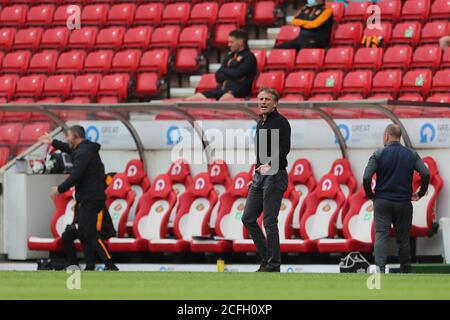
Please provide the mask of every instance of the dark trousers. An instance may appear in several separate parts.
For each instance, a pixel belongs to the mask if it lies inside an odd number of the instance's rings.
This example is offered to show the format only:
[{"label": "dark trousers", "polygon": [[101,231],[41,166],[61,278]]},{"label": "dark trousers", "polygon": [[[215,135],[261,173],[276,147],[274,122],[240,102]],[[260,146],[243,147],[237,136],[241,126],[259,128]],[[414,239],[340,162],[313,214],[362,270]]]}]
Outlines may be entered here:
[{"label": "dark trousers", "polygon": [[78,229],[73,225],[68,226],[62,235],[63,248],[69,264],[74,265],[78,265],[78,260],[76,256],[76,250],[74,246],[74,240],[79,238],[82,245],[83,251],[85,257],[87,269],[93,269],[95,266],[96,255],[102,264],[110,261],[111,257],[104,242],[99,235],[99,231],[97,229],[101,230],[102,217],[98,215],[102,210],[104,206],[104,202],[98,202],[87,202],[77,205],[76,212],[76,221],[78,225]]},{"label": "dark trousers", "polygon": [[323,44],[316,41],[315,39],[298,36],[298,37],[293,40],[282,43],[276,46],[275,45],[275,49],[294,49],[298,52],[300,50],[304,48],[324,48]]},{"label": "dark trousers", "polygon": [[[281,259],[278,226],[278,216],[284,191],[287,189],[288,177],[286,170],[284,168],[273,175],[262,175],[255,173],[252,184],[250,188],[242,218],[242,222],[248,230],[254,242],[260,257],[263,263],[267,263],[270,268],[278,268],[281,264]],[[267,239],[265,237],[257,222],[257,220],[263,211],[264,213],[264,218],[263,222],[266,233]]]},{"label": "dark trousers", "polygon": [[398,248],[398,254],[402,272],[409,272],[411,261],[409,234],[411,228],[413,209],[411,201],[401,202],[396,202],[383,199],[376,199],[374,203],[375,243],[374,251],[375,259],[375,264],[380,267],[385,267],[387,260],[387,248],[391,224],[393,225],[396,235],[396,240]]}]

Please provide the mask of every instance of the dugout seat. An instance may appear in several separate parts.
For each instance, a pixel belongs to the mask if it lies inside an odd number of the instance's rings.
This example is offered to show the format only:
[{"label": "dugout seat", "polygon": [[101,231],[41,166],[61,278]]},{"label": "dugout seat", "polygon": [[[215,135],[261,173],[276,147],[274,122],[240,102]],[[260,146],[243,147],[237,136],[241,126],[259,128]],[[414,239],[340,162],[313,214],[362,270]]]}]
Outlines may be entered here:
[{"label": "dugout seat", "polygon": [[157,177],[150,189],[145,192],[140,198],[138,210],[133,225],[133,230],[134,238],[119,238],[115,237],[108,240],[108,247],[112,252],[121,251],[125,252],[148,251],[148,241],[156,239],[162,239],[166,237],[168,232],[167,228],[169,219],[170,213],[175,205],[177,196],[174,190],[173,192],[170,176],[167,174],[162,174]]},{"label": "dugout seat", "polygon": [[[176,214],[178,207],[180,198],[187,189],[191,186],[193,182],[190,171],[190,167],[188,163],[181,159],[172,163],[169,168],[168,173],[171,179],[172,187],[176,194],[178,200],[171,213],[169,221],[169,227],[173,227],[173,224],[175,220]],[[168,139],[173,139],[172,137],[168,137]]]},{"label": "dugout seat", "polygon": [[174,224],[175,239],[159,239],[151,240],[149,244],[150,251],[155,252],[181,252],[190,250],[190,243],[193,238],[198,237],[207,237],[211,235],[211,231],[209,225],[210,218],[213,208],[217,201],[217,195],[207,173],[200,173],[195,177],[191,186],[180,197]]},{"label": "dugout seat", "polygon": [[208,165],[208,173],[211,183],[213,183],[214,188],[217,192],[218,200],[212,212],[210,222],[210,228],[213,229],[215,228],[215,223],[220,205],[220,198],[223,193],[231,186],[232,180],[229,173],[228,166],[223,160],[216,160]]}]

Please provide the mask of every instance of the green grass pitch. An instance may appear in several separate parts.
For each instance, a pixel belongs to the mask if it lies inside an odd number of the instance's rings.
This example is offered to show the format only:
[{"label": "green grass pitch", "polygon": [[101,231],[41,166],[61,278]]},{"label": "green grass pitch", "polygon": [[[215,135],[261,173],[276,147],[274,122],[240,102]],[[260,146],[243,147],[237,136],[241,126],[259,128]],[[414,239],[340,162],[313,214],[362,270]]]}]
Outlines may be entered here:
[{"label": "green grass pitch", "polygon": [[283,273],[279,274],[265,273],[253,273],[159,272],[81,272],[81,290],[69,290],[66,286],[66,281],[69,275],[64,272],[28,272],[2,271],[0,275],[0,299],[218,299],[222,300],[233,299],[241,300],[256,299],[450,299],[450,275],[438,274],[391,274],[381,276],[381,289],[368,290],[366,283],[369,275],[363,274],[353,274]]}]

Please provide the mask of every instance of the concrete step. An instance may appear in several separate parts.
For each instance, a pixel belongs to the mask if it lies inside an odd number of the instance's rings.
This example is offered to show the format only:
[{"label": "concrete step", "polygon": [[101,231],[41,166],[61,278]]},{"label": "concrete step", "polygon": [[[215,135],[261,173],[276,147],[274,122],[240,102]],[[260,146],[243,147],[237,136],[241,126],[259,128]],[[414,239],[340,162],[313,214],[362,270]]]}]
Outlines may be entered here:
[{"label": "concrete step", "polygon": [[264,39],[260,40],[249,40],[249,45],[250,49],[272,49],[275,43],[275,40],[269,39]]},{"label": "concrete step", "polygon": [[195,94],[195,88],[170,88],[171,98],[185,98],[191,96]]},{"label": "concrete step", "polygon": [[222,65],[218,63],[214,63],[209,65],[210,71],[210,73],[216,73],[219,69],[221,66]]},{"label": "concrete step", "polygon": [[271,28],[268,28],[267,31],[267,38],[270,40],[276,40],[277,37],[280,31],[280,28],[276,28],[275,27]]},{"label": "concrete step", "polygon": [[189,86],[193,88],[196,88],[201,78],[201,76],[195,75],[194,76],[190,76],[189,79]]}]

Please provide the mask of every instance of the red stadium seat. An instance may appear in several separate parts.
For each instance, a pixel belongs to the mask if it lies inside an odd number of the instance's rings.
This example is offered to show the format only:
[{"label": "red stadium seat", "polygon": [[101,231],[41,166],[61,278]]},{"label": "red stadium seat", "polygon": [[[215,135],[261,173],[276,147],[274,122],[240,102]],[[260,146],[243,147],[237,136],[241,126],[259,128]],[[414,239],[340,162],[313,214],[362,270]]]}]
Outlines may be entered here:
[{"label": "red stadium seat", "polygon": [[421,24],[415,20],[411,22],[406,22],[398,23],[393,29],[391,42],[394,44],[403,43],[410,44],[415,46],[419,40],[420,35],[421,31]]},{"label": "red stadium seat", "polygon": [[241,27],[246,25],[247,9],[247,4],[243,2],[230,2],[222,4],[219,10],[217,22],[220,23],[232,23],[236,24]]},{"label": "red stadium seat", "polygon": [[102,26],[106,24],[106,21],[108,16],[108,12],[110,9],[109,5],[105,4],[94,4],[92,5],[87,5],[83,7],[81,14],[81,24],[84,25],[93,25]]},{"label": "red stadium seat", "polygon": [[24,49],[28,48],[35,49],[39,46],[43,32],[43,28],[29,28],[25,29],[19,29],[15,35],[14,42],[14,48],[20,49]]},{"label": "red stadium seat", "polygon": [[158,71],[161,76],[165,76],[168,71],[168,65],[170,57],[169,49],[153,49],[148,51],[144,52],[141,58],[139,67],[139,71]]},{"label": "red stadium seat", "polygon": [[450,15],[450,3],[446,0],[435,0],[432,5],[431,10],[430,19],[447,19]]},{"label": "red stadium seat", "polygon": [[26,23],[29,25],[45,25],[43,26],[50,25],[52,22],[53,16],[55,9],[55,5],[43,4],[42,5],[34,6],[29,8],[27,15]]},{"label": "red stadium seat", "polygon": [[196,92],[202,92],[216,89],[217,85],[216,79],[215,78],[215,74],[211,74],[213,73],[209,74],[204,74],[202,75],[198,84],[196,88]]},{"label": "red stadium seat", "polygon": [[16,98],[17,96],[28,97],[39,97],[43,90],[45,79],[45,75],[31,75],[27,76],[21,77],[17,83],[16,94]]},{"label": "red stadium seat", "polygon": [[276,41],[276,45],[278,45],[282,43],[296,39],[299,36],[300,32],[300,28],[296,26],[288,25],[283,25],[280,29],[279,33],[278,33]]},{"label": "red stadium seat", "polygon": [[178,43],[178,47],[192,47],[197,48],[202,51],[207,48],[208,34],[208,30],[207,26],[203,25],[194,25],[183,28],[180,34]]},{"label": "red stadium seat", "polygon": [[180,26],[165,26],[154,29],[151,41],[150,46],[155,47],[167,47],[171,49],[175,49],[177,45],[180,32]]},{"label": "red stadium seat", "polygon": [[450,69],[445,69],[443,70],[437,71],[433,78],[432,85],[432,92],[448,92],[450,89]]},{"label": "red stadium seat", "polygon": [[7,6],[2,8],[0,16],[0,25],[5,26],[10,25],[20,27],[24,25],[25,23],[28,9],[28,5],[10,5],[12,6]]},{"label": "red stadium seat", "polygon": [[210,223],[210,227],[213,231],[215,228],[218,213],[221,203],[220,198],[225,192],[232,184],[232,180],[228,169],[228,165],[222,160],[213,160],[208,166],[208,173],[210,180],[213,185],[214,189],[215,189],[219,200],[214,207],[211,214]]},{"label": "red stadium seat", "polygon": [[112,6],[108,12],[107,23],[110,25],[125,25],[130,26],[133,22],[136,10],[136,4],[130,3],[120,3]]},{"label": "red stadium seat", "polygon": [[37,142],[37,141],[45,132],[49,132],[50,131],[50,127],[49,123],[35,123],[26,125],[22,128],[20,138],[18,144],[21,145],[31,145]]},{"label": "red stadium seat", "polygon": [[172,189],[172,185],[168,175],[159,175],[155,180],[150,190],[146,191],[141,197],[137,214],[133,224],[133,230],[134,238],[119,238],[113,237],[108,240],[108,247],[113,252],[121,251],[125,252],[148,251],[148,241],[159,239],[163,239],[166,235],[168,231],[167,226],[170,213],[176,202],[176,194]]},{"label": "red stadium seat", "polygon": [[377,72],[374,77],[372,83],[372,88],[371,93],[389,93],[393,95],[396,95],[400,88],[401,83],[402,79],[402,74],[401,70],[395,69],[391,69],[389,70],[385,70]]},{"label": "red stadium seat", "polygon": [[58,57],[58,50],[44,50],[33,55],[30,61],[28,72],[37,72],[52,73],[55,71]]},{"label": "red stadium seat", "polygon": [[334,45],[350,45],[355,46],[360,43],[362,35],[362,24],[358,22],[349,23],[339,24],[334,32],[334,36],[333,41]]},{"label": "red stadium seat", "polygon": [[223,48],[227,48],[228,46],[228,39],[230,32],[231,32],[238,28],[237,25],[233,24],[220,24],[216,26],[214,34],[214,39],[213,43],[214,47]]},{"label": "red stadium seat", "polygon": [[450,33],[450,24],[448,21],[442,20],[436,20],[438,21],[434,21],[426,23],[422,29],[422,32],[420,40],[421,43],[434,43],[432,44],[438,43],[439,39],[444,36],[448,36]]},{"label": "red stadium seat", "polygon": [[55,27],[57,28],[46,29],[42,36],[40,46],[44,48],[56,48],[61,50],[65,48],[67,45],[69,38],[70,33],[68,29],[65,27]]},{"label": "red stadium seat", "polygon": [[157,72],[143,72],[145,73],[141,73],[137,76],[136,89],[136,93],[141,96],[151,96],[155,95],[159,93],[159,88],[160,84],[159,80],[159,76]]},{"label": "red stadium seat", "polygon": [[17,75],[3,75],[1,76],[0,77],[0,97],[2,98],[6,98],[7,100],[11,100],[11,99],[15,93],[18,77]]},{"label": "red stadium seat", "polygon": [[426,101],[429,102],[449,103],[450,103],[450,93],[435,93],[437,94],[430,95],[427,99]]},{"label": "red stadium seat", "polygon": [[[100,104],[115,104],[120,103],[119,99],[117,97],[111,96],[99,96],[97,99],[97,103]],[[97,119],[102,119],[109,120],[114,119],[109,115],[103,115],[103,113],[96,113]]]},{"label": "red stadium seat", "polygon": [[400,91],[403,92],[407,91],[410,92],[420,92],[423,96],[427,95],[430,89],[432,80],[432,74],[431,70],[425,69],[418,69],[416,70],[409,71],[404,75]]},{"label": "red stadium seat", "polygon": [[155,25],[159,24],[161,20],[164,7],[162,3],[146,3],[139,6],[136,11],[135,16],[134,23],[137,24],[151,25]]},{"label": "red stadium seat", "polygon": [[424,67],[422,68],[430,67],[434,69],[439,68],[442,55],[442,50],[439,46],[435,45],[425,45],[417,48],[414,52],[412,62],[409,68]]},{"label": "red stadium seat", "polygon": [[94,47],[97,34],[97,28],[93,27],[83,27],[79,29],[75,29],[71,32],[68,44],[69,47],[74,48],[91,49]]},{"label": "red stadium seat", "polygon": [[22,125],[18,123],[9,123],[1,125],[0,126],[0,145],[9,146],[10,148],[14,148],[17,144],[19,140],[21,129],[22,131]]},{"label": "red stadium seat", "polygon": [[97,50],[99,51],[94,51],[88,54],[85,60],[84,69],[85,71],[90,72],[105,72],[110,70],[113,56],[113,51],[111,50]]},{"label": "red stadium seat", "polygon": [[446,68],[450,67],[450,49],[447,48],[444,52],[443,54],[441,66],[442,68]]},{"label": "red stadium seat", "polygon": [[201,2],[203,3],[198,3],[193,6],[190,14],[189,23],[198,24],[196,23],[207,24],[211,26],[216,22],[219,8],[218,2]]},{"label": "red stadium seat", "polygon": [[180,198],[179,204],[174,223],[174,231],[177,239],[171,239],[151,240],[149,246],[151,252],[181,252],[190,250],[190,242],[194,236],[206,236],[210,235],[209,221],[212,210],[218,199],[216,192],[206,173],[200,173],[195,178],[191,187],[186,190]]},{"label": "red stadium seat", "polygon": [[4,166],[8,161],[9,160],[10,152],[9,148],[4,147],[0,147],[0,168]]},{"label": "red stadium seat", "polygon": [[258,72],[260,72],[264,69],[266,62],[267,57],[266,56],[266,50],[264,49],[260,49],[262,50],[252,50],[256,58]]},{"label": "red stadium seat", "polygon": [[177,51],[175,60],[174,69],[177,72],[192,73],[196,71],[200,66],[200,59],[201,55],[199,50],[195,48],[179,48]]},{"label": "red stadium seat", "polygon": [[355,54],[354,59],[353,66],[351,67],[358,69],[371,69],[376,71],[381,67],[383,54],[383,48],[359,48]]},{"label": "red stadium seat", "polygon": [[342,18],[344,14],[344,3],[340,2],[333,2],[335,1],[329,2],[327,0],[326,5],[327,6],[325,7],[330,8],[333,10],[333,15],[334,21],[338,22],[337,23],[341,22]]},{"label": "red stadium seat", "polygon": [[343,227],[344,239],[321,239],[317,241],[318,252],[351,252],[356,251],[369,252],[372,248],[374,240],[374,213],[373,202],[366,197],[363,186],[351,197],[349,203],[349,210],[344,220]]},{"label": "red stadium seat", "polygon": [[[62,103],[71,104],[87,104],[91,102],[90,98],[88,97],[73,97],[71,98],[66,100]],[[70,116],[74,114],[69,114],[70,111],[66,112],[68,113],[64,113],[63,112],[64,116]],[[77,117],[79,115],[78,111],[77,113]]]},{"label": "red stadium seat", "polygon": [[98,33],[95,46],[99,48],[110,48],[117,49],[121,47],[122,45],[123,38],[125,33],[125,28],[123,27],[111,27],[109,28],[101,29]]},{"label": "red stadium seat", "polygon": [[364,70],[362,71],[354,71],[347,73],[344,79],[342,91],[344,93],[360,93],[365,98],[369,92],[371,88],[373,73],[369,70]]},{"label": "red stadium seat", "polygon": [[111,69],[114,71],[119,71],[136,72],[137,68],[138,68],[141,56],[141,51],[137,49],[131,49],[127,50],[123,50],[116,53],[112,61],[112,65]]},{"label": "red stadium seat", "polygon": [[137,27],[129,28],[126,32],[123,39],[123,47],[130,47],[145,48],[149,46],[151,39],[153,29],[151,27],[143,26],[139,26]]},{"label": "red stadium seat", "polygon": [[[318,102],[323,101],[330,101],[334,100],[334,99],[333,95],[329,94],[314,94],[316,95],[312,95],[308,100],[309,101],[314,101]],[[313,116],[315,116],[314,114]]]},{"label": "red stadium seat", "polygon": [[392,29],[392,25],[390,22],[382,21],[380,25],[380,28],[375,28],[371,29],[368,27],[364,28],[363,36],[375,36],[382,37],[383,41],[384,44],[388,44],[391,39]]},{"label": "red stadium seat", "polygon": [[372,3],[368,1],[351,1],[345,9],[344,15],[343,17],[343,21],[362,21],[366,19],[368,15],[368,7],[373,4]]},{"label": "red stadium seat", "polygon": [[337,69],[348,70],[351,66],[353,62],[354,50],[352,47],[337,47],[331,48],[327,51],[325,58],[324,64],[322,67],[323,70],[328,69]]},{"label": "red stadium seat", "polygon": [[72,94],[80,96],[80,95],[89,96],[94,96],[97,94],[99,87],[101,79],[101,75],[97,74],[83,74],[85,75],[81,75],[77,76],[73,82],[72,89]]},{"label": "red stadium seat", "polygon": [[322,66],[324,62],[325,56],[325,49],[320,49],[306,48],[300,50],[296,58],[296,64],[295,69],[312,69],[318,71]]},{"label": "red stadium seat", "polygon": [[161,23],[166,24],[184,24],[189,20],[190,10],[191,6],[189,2],[179,2],[177,3],[171,3],[166,5],[163,12]]},{"label": "red stadium seat", "polygon": [[314,71],[299,71],[288,74],[286,79],[283,93],[286,94],[293,93],[291,94],[301,93],[305,97],[309,96],[312,89],[314,77]]},{"label": "red stadium seat", "polygon": [[27,70],[31,56],[31,55],[30,51],[22,50],[21,51],[17,51],[11,52],[5,55],[3,59],[2,70],[4,72],[12,72],[23,73]]},{"label": "red stadium seat", "polygon": [[276,17],[274,13],[276,8],[276,3],[273,1],[258,1],[254,4],[253,21],[252,19],[254,25],[261,26],[270,26],[274,24],[276,20]]},{"label": "red stadium seat", "polygon": [[[434,159],[430,157],[424,157],[423,160],[430,172],[430,184],[427,193],[420,200],[413,203],[413,208],[414,212],[410,234],[412,237],[428,237],[429,232],[433,227],[433,223],[437,222],[436,211],[436,204],[437,198],[442,190],[443,185],[443,181],[439,173],[439,170]],[[420,188],[420,176],[415,172],[413,180],[413,189],[416,193]]]},{"label": "red stadium seat", "polygon": [[255,96],[261,87],[269,87],[274,89],[278,92],[282,92],[284,87],[285,73],[283,72],[277,71],[273,71],[275,72],[266,72],[262,73],[259,75],[254,83],[253,93]]},{"label": "red stadium seat", "polygon": [[296,51],[293,49],[272,49],[267,57],[265,66],[265,70],[283,70],[288,72],[294,68],[296,56]]},{"label": "red stadium seat", "polygon": [[208,241],[195,239],[191,241],[191,250],[194,252],[224,252],[231,251],[232,247],[230,240],[245,239],[244,228],[240,220],[242,214],[245,206],[245,202],[248,192],[248,185],[251,181],[251,175],[247,172],[241,172],[236,175],[231,184],[230,188],[225,191],[220,198],[220,206],[218,210],[217,217],[214,228],[217,236],[227,239],[227,240]]},{"label": "red stadium seat", "polygon": [[0,49],[7,50],[8,50],[13,46],[16,29],[14,28],[1,28],[0,31]]},{"label": "red stadium seat", "polygon": [[86,56],[86,52],[83,50],[73,50],[61,53],[58,59],[57,63],[57,67],[56,67],[58,72],[69,72],[78,73],[83,69],[84,63]]},{"label": "red stadium seat", "polygon": [[43,96],[56,96],[65,98],[71,93],[72,83],[74,79],[73,75],[64,74],[66,75],[57,75],[49,76],[46,80],[44,85]]},{"label": "red stadium seat", "polygon": [[312,93],[314,94],[317,93],[325,93],[330,94],[335,97],[336,97],[338,93],[342,87],[343,75],[342,71],[328,71],[324,72],[317,73],[314,81]]},{"label": "red stadium seat", "polygon": [[[420,102],[424,101],[423,96],[422,98],[421,94],[415,93],[402,93],[398,98],[399,101],[409,101]],[[419,117],[423,114],[422,113],[421,109],[417,108],[417,110]]]},{"label": "red stadium seat", "polygon": [[383,20],[387,20],[396,21],[400,18],[402,2],[401,1],[395,0],[381,0],[377,2],[377,4],[381,10],[381,19]]},{"label": "red stadium seat", "polygon": [[[71,5],[62,5],[57,7],[56,8],[53,17],[53,25],[56,25],[60,26],[64,25],[65,26],[69,17],[73,15],[71,14],[78,11],[73,10],[75,11],[68,12],[68,10]],[[77,6],[80,10],[80,15],[81,13],[81,6]],[[75,8],[76,7],[71,7],[73,8]]]},{"label": "red stadium seat", "polygon": [[116,96],[120,99],[126,98],[128,94],[128,87],[130,76],[128,73],[124,73],[120,74],[113,74],[107,75],[103,77],[100,83],[100,87],[98,93],[100,95],[107,95]]},{"label": "red stadium seat", "polygon": [[404,20],[417,20],[426,21],[428,18],[430,11],[430,0],[407,0],[403,5],[401,15],[401,19]]},{"label": "red stadium seat", "polygon": [[383,63],[382,68],[401,68],[406,69],[408,68],[412,58],[412,50],[410,46],[406,45],[399,45],[393,46],[388,48],[385,52],[383,59]]}]

